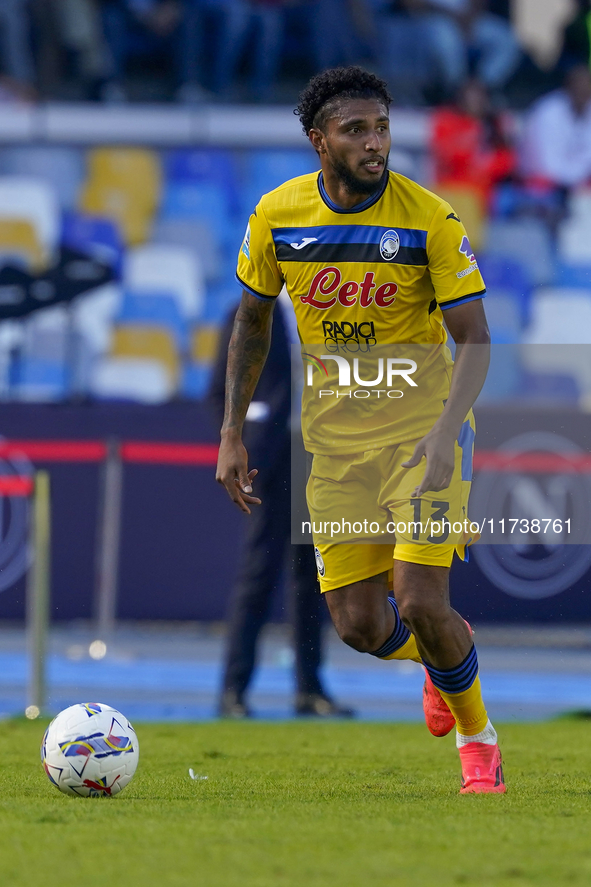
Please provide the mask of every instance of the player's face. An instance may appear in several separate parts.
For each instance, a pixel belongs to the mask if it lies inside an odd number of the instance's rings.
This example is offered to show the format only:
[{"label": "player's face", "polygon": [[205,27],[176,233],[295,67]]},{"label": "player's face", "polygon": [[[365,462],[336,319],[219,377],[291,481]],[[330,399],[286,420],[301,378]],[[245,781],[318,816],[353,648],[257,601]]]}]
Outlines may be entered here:
[{"label": "player's face", "polygon": [[349,192],[359,194],[372,194],[379,188],[387,169],[387,162],[391,144],[388,109],[376,99],[348,99],[342,101],[338,107],[337,113],[327,121],[322,139],[327,161]]}]

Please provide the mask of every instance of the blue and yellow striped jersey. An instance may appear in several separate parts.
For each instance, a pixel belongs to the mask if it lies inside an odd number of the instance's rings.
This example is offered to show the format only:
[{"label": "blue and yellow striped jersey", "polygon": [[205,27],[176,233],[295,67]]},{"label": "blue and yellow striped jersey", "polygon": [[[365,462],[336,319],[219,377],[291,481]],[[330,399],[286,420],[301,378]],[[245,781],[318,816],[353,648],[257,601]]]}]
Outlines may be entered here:
[{"label": "blue and yellow striped jersey", "polygon": [[[321,173],[313,173],[290,180],[262,197],[251,218],[238,257],[237,278],[244,288],[261,299],[276,299],[284,285],[293,303],[300,339],[315,354],[334,354],[353,359],[385,345],[403,344],[441,346],[447,341],[442,314],[448,308],[485,296],[485,286],[463,225],[447,202],[400,174],[389,172],[380,190],[349,211],[334,204],[325,190]],[[416,417],[409,428],[410,403],[404,411],[406,427],[376,416],[372,432],[345,435],[339,450],[359,451],[358,443],[381,445],[397,439],[412,440],[427,432],[436,420],[449,389],[449,372],[443,372],[428,399],[438,407],[420,411],[414,400]],[[313,452],[334,451],[328,402],[320,410],[328,437],[324,444],[315,433],[305,441]]]}]

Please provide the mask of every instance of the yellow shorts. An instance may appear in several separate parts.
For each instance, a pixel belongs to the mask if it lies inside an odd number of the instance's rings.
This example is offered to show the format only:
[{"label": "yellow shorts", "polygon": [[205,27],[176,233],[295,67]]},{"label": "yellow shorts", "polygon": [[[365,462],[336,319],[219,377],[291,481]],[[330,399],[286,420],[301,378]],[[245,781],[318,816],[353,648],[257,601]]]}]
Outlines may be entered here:
[{"label": "yellow shorts", "polygon": [[471,483],[474,434],[473,420],[467,420],[456,443],[454,473],[449,487],[437,493],[428,492],[420,499],[413,498],[412,493],[422,480],[426,467],[424,458],[415,468],[405,469],[400,465],[412,456],[417,440],[357,454],[337,455],[314,454],[306,490],[321,591],[329,591],[392,569],[394,559],[413,563],[450,567],[455,550],[464,560],[466,546],[478,537],[467,516],[468,501]]}]

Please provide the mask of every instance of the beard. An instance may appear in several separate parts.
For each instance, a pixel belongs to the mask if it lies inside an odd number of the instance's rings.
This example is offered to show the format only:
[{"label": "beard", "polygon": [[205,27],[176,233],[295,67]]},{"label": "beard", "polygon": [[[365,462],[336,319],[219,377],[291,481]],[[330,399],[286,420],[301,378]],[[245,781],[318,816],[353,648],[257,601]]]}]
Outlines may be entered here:
[{"label": "beard", "polygon": [[386,155],[382,177],[376,180],[366,180],[358,178],[345,163],[333,157],[329,157],[330,162],[335,172],[348,192],[354,195],[358,194],[368,196],[374,194],[381,188],[384,178],[388,173],[388,158]]}]

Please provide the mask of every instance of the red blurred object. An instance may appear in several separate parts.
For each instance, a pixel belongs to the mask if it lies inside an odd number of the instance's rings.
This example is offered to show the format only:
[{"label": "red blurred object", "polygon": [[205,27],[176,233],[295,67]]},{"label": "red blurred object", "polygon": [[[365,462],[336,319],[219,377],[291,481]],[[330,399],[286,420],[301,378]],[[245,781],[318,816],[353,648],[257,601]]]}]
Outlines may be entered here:
[{"label": "red blurred object", "polygon": [[487,201],[495,184],[509,176],[514,170],[516,163],[516,152],[510,144],[508,123],[504,117],[491,111],[485,88],[476,81],[469,81],[459,93],[457,105],[436,109],[432,115],[431,149],[434,164],[435,184],[469,185]]}]

